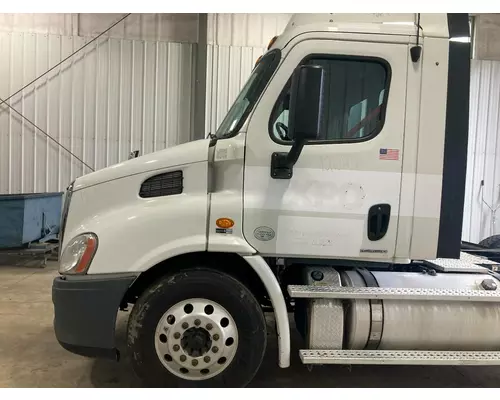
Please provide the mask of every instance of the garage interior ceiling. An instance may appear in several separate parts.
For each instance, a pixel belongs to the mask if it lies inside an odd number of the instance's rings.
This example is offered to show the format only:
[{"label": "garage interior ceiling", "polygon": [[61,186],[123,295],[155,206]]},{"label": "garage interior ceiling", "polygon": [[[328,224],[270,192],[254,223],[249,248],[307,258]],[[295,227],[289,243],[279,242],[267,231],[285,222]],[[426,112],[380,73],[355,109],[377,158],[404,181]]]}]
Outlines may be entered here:
[{"label": "garage interior ceiling", "polygon": [[[166,148],[214,132],[249,74],[257,58],[264,52],[270,38],[281,32],[292,14],[207,14],[205,132],[195,132],[193,111],[195,99],[197,47],[200,36],[198,14],[132,14],[104,36],[11,99],[8,103],[96,170],[127,159],[131,150],[139,150],[142,154]],[[483,201],[495,208],[500,202],[500,125],[499,118],[500,64],[500,15],[475,15],[475,56],[483,59],[473,60],[471,75],[471,109],[468,172],[463,238],[475,242],[500,230],[491,211]],[[60,61],[109,27],[125,14],[0,14],[0,98],[4,99]],[[55,143],[49,140],[5,105],[0,105],[0,194],[62,191],[74,178],[91,171]]]}]

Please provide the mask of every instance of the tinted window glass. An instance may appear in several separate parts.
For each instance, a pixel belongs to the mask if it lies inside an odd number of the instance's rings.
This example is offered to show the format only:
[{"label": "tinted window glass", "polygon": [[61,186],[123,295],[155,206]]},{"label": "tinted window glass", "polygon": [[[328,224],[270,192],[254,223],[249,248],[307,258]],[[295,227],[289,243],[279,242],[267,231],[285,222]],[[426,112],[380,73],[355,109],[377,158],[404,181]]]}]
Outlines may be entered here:
[{"label": "tinted window glass", "polygon": [[[323,111],[324,115],[319,141],[341,141],[366,138],[379,132],[383,124],[387,99],[388,73],[387,67],[381,62],[370,60],[360,60],[315,58],[307,60],[307,64],[321,65],[325,70],[328,90],[327,88]],[[277,141],[290,141],[287,135],[288,123],[289,97],[290,81],[289,81],[273,110],[270,123],[271,134]]]}]

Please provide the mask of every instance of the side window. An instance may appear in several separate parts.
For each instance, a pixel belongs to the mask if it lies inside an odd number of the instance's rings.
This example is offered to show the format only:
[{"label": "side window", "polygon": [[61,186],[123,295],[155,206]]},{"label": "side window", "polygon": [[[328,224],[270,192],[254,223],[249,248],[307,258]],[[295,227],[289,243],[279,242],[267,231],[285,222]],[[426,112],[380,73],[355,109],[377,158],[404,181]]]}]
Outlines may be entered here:
[{"label": "side window", "polygon": [[[327,86],[323,111],[323,122],[319,141],[333,141],[340,142],[366,138],[375,135],[381,130],[384,121],[390,75],[388,66],[381,61],[359,58],[354,59],[313,57],[304,62],[304,64],[320,65],[325,69]],[[290,92],[290,81],[289,79],[273,110],[270,121],[270,133],[277,142],[290,141],[288,134],[288,116]]]}]

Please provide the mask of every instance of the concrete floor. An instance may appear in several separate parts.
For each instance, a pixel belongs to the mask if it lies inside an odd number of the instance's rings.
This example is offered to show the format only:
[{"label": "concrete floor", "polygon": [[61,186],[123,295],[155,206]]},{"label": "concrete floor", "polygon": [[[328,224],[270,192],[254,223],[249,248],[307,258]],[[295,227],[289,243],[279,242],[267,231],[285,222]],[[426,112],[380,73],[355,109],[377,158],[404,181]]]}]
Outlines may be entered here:
[{"label": "concrete floor", "polygon": [[[140,382],[135,377],[125,356],[119,363],[103,360],[88,359],[71,354],[60,347],[55,338],[52,327],[53,311],[51,300],[51,283],[57,272],[56,263],[49,263],[45,269],[17,266],[0,266],[0,387],[141,387]],[[271,332],[267,354],[259,372],[251,386],[256,387],[499,387],[500,367],[421,367],[387,366],[332,366],[316,367],[310,372],[300,362],[297,355],[299,341],[297,337],[293,337],[292,367],[285,370],[279,368],[276,361],[277,349],[275,336]],[[119,343],[123,346],[127,314],[121,313],[118,326]]]}]

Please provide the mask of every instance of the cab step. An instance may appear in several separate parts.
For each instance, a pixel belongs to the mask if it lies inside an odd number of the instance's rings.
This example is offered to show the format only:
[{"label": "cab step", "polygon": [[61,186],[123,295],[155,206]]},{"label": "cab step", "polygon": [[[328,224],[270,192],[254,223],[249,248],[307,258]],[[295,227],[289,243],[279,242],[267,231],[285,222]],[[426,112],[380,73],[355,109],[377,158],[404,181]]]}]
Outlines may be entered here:
[{"label": "cab step", "polygon": [[301,350],[299,352],[300,358],[303,364],[342,364],[349,365],[360,364],[367,365],[369,364],[399,365],[500,365],[500,351],[426,351],[412,350],[410,351],[402,350]]},{"label": "cab step", "polygon": [[500,302],[500,290],[498,291],[459,289],[408,288],[390,288],[368,287],[346,287],[303,285],[289,285],[288,292],[292,298],[311,298],[334,299],[397,300],[432,301],[464,301],[487,302]]}]

